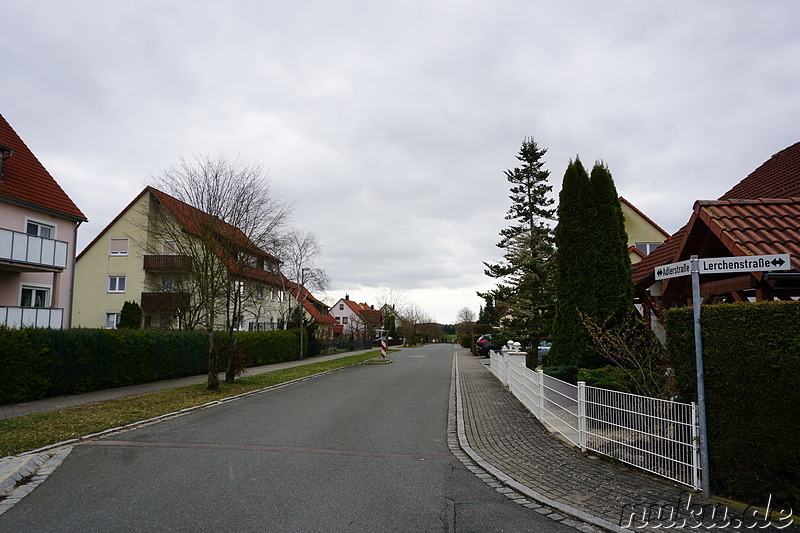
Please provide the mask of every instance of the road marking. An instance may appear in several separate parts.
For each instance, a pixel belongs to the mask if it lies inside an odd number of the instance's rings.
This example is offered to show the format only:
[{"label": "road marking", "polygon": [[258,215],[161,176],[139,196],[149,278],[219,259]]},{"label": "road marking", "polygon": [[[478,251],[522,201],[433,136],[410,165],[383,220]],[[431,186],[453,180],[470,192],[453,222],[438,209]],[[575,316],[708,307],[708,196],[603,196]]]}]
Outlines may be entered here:
[{"label": "road marking", "polygon": [[264,445],[231,444],[210,442],[202,443],[180,442],[153,442],[108,440],[89,441],[83,442],[78,446],[123,447],[157,448],[196,449],[210,449],[233,450],[324,455],[376,458],[419,460],[451,461],[455,459],[450,455],[438,455],[399,453],[387,453],[352,450],[326,449],[304,447]]}]

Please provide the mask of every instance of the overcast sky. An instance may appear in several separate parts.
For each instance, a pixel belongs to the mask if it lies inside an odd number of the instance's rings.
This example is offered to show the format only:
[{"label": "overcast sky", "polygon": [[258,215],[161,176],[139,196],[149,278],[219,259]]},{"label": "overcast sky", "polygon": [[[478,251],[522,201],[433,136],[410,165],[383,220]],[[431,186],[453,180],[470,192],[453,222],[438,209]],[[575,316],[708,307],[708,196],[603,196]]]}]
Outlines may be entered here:
[{"label": "overcast sky", "polygon": [[419,0],[311,1],[34,1],[0,0],[0,111],[89,219],[79,230],[79,252],[161,170],[192,154],[220,154],[262,164],[268,169],[274,193],[294,203],[294,226],[314,231],[325,248],[318,265],[327,270],[333,286],[323,297],[330,305],[348,292],[352,299],[374,303],[380,288],[399,290],[440,322],[451,323],[464,305],[477,312],[481,302],[474,292],[494,286],[481,263],[501,258],[497,243],[509,202],[504,170],[513,167],[523,138],[530,135],[548,151],[545,160],[556,196],[568,161],[578,155],[587,166],[600,158],[608,164],[620,193],[671,234],[688,220],[695,199],[716,199],[776,152],[800,140],[800,3],[782,0],[650,1]]}]

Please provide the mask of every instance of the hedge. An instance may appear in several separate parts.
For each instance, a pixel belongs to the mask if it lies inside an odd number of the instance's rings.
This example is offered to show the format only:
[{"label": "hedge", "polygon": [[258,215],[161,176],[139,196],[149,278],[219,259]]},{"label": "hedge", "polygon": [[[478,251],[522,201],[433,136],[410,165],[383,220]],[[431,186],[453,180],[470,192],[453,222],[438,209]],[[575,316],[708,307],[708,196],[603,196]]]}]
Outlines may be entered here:
[{"label": "hedge", "polygon": [[[710,471],[710,480],[713,492],[753,503],[763,502],[771,494],[775,501],[787,503],[797,509],[800,505],[800,302],[765,302],[703,306],[701,322],[703,336],[704,364]],[[667,311],[666,325],[669,354],[681,400],[696,400],[696,368],[691,307]]]},{"label": "hedge", "polygon": [[[46,397],[82,393],[97,390],[207,373],[208,335],[202,331],[195,331],[75,329],[59,330],[25,328],[17,329],[0,328],[0,404],[34,400]],[[299,337],[294,331],[238,332],[237,345],[245,354],[245,366],[255,366],[299,359]],[[223,348],[220,355],[219,367],[223,371],[228,363]],[[216,343],[225,343],[225,335],[217,333]]]}]

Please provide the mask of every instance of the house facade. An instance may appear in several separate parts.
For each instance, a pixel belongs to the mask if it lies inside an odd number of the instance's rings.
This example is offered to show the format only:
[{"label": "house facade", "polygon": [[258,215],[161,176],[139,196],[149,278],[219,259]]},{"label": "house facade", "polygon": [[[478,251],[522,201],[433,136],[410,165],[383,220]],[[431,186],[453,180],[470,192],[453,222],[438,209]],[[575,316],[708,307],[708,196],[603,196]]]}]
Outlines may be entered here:
[{"label": "house facade", "polygon": [[4,117],[0,114],[0,325],[11,327],[27,326],[61,328],[69,328],[74,291],[75,249],[78,226],[87,219],[12,128]]},{"label": "house facade", "polygon": [[631,264],[636,264],[656,249],[662,243],[667,239],[670,235],[648,217],[625,198],[620,197],[619,200],[623,215],[625,228],[628,238],[628,250],[631,261]]},{"label": "house facade", "polygon": [[365,303],[358,303],[350,300],[348,295],[335,303],[330,309],[329,313],[333,318],[336,326],[341,326],[342,334],[347,335],[352,335],[357,338],[372,338],[374,335],[374,330],[382,326],[382,316],[380,310],[376,310],[371,306]]},{"label": "house facade", "polygon": [[[228,315],[234,321],[236,330],[267,330],[282,329],[292,306],[298,305],[291,293],[288,282],[277,269],[277,260],[251,243],[240,231],[152,187],[147,187],[77,256],[75,289],[80,296],[74,304],[73,325],[91,328],[115,328],[119,322],[122,306],[127,301],[137,302],[143,310],[143,326],[147,328],[170,329],[192,329],[203,327],[205,307],[199,304],[198,283],[191,278],[191,264],[204,258],[192,257],[192,243],[199,239],[197,225],[204,220],[213,225],[217,233],[232,237],[232,242],[237,242],[237,253],[248,253],[250,261],[236,264],[237,273],[231,287],[237,303],[237,312],[226,314],[225,303],[219,302],[215,309],[214,328],[225,329]],[[230,259],[220,242],[215,260],[224,263]],[[175,226],[174,234],[164,230],[166,224]]]}]

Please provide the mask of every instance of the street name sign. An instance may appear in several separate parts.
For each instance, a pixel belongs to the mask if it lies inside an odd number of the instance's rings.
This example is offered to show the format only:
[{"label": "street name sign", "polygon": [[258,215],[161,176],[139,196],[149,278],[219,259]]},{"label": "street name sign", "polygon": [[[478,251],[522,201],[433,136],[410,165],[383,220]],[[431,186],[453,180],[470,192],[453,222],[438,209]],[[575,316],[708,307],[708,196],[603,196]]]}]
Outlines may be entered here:
[{"label": "street name sign", "polygon": [[688,275],[691,273],[691,260],[686,260],[684,261],[678,262],[656,267],[655,274],[656,280],[660,280]]},{"label": "street name sign", "polygon": [[[698,272],[702,274],[747,272],[785,270],[791,269],[791,258],[789,254],[775,254],[771,255],[743,256],[698,259]],[[655,268],[655,279],[659,280],[683,276],[691,274],[691,260],[683,261],[660,266]]]}]

